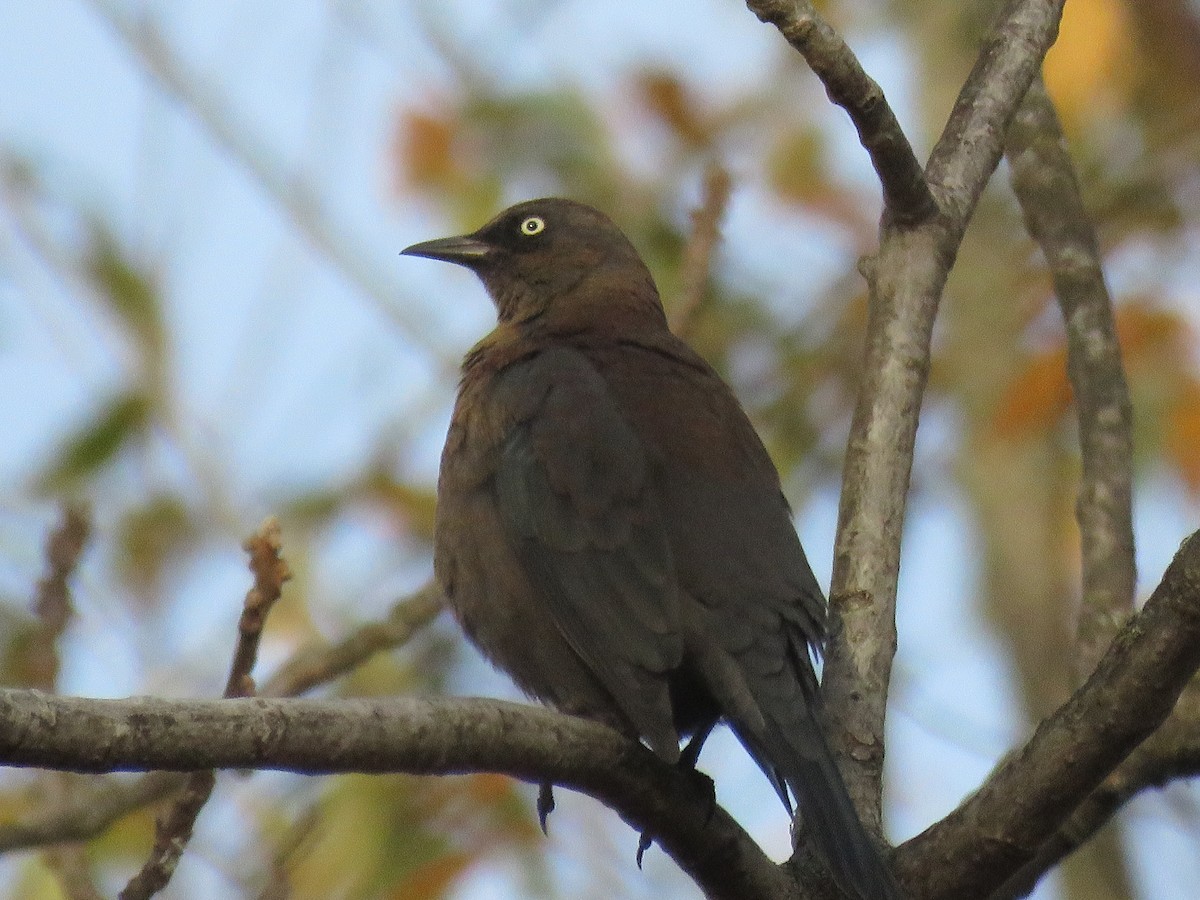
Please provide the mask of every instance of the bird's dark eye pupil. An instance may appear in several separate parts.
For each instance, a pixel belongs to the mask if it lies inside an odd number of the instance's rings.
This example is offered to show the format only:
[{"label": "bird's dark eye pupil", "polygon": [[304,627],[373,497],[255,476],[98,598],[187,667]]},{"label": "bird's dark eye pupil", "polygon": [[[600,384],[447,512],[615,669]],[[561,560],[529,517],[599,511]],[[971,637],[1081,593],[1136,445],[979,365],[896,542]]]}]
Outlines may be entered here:
[{"label": "bird's dark eye pupil", "polygon": [[545,221],[539,217],[534,216],[526,219],[522,222],[520,228],[523,233],[527,235],[535,235],[543,231],[545,227]]}]

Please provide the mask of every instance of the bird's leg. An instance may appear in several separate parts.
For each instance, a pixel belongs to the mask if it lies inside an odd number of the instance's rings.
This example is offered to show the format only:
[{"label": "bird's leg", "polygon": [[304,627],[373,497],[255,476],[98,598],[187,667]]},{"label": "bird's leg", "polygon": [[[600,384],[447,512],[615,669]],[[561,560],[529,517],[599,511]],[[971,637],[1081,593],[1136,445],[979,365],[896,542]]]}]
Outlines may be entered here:
[{"label": "bird's leg", "polygon": [[[704,794],[708,803],[705,824],[710,822],[716,807],[714,783],[710,777],[695,769],[703,745],[715,725],[715,720],[695,731],[684,747],[676,764],[676,768],[690,776],[699,791]],[[644,830],[639,836],[639,840],[636,857],[638,868],[642,867],[644,853],[653,844],[653,834]]]},{"label": "bird's leg", "polygon": [[553,784],[549,781],[540,783],[536,806],[539,822],[544,835],[548,835],[548,816],[555,808],[556,804],[553,792]]}]

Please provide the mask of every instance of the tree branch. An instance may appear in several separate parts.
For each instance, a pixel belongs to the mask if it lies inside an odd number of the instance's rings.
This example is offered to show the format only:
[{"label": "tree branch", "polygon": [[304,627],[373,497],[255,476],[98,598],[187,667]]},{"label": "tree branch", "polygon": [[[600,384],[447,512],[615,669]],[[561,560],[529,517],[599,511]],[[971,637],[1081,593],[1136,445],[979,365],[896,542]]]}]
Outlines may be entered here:
[{"label": "tree branch", "polygon": [[847,784],[865,821],[878,828],[880,816],[884,716],[895,643],[895,604],[902,532],[919,412],[929,369],[932,330],[944,285],[974,207],[1002,152],[1004,133],[1056,34],[1063,0],[1009,0],[992,30],[924,171],[941,211],[936,218],[911,227],[885,218],[878,254],[862,266],[868,279],[870,304],[863,374],[846,453],[831,592],[831,631],[823,682],[833,739],[840,748]]},{"label": "tree branch", "polygon": [[829,99],[848,113],[879,177],[883,191],[885,220],[900,224],[911,225],[930,219],[937,214],[937,207],[921,167],[880,86],[868,76],[844,40],[816,11],[808,0],[747,0],[747,5],[761,21],[774,25],[806,61],[825,87]]},{"label": "tree branch", "polygon": [[929,900],[988,896],[1037,854],[1054,832],[1144,739],[1162,725],[1200,664],[1200,535],[1199,531],[1186,539],[1143,610],[1120,631],[1090,679],[1057,711],[1043,722],[1026,746],[1006,759],[975,794],[946,818],[905,844],[896,855],[900,877],[913,894]]},{"label": "tree branch", "polygon": [[30,681],[33,686],[48,690],[56,689],[60,665],[58,643],[73,614],[69,583],[76,569],[90,533],[89,515],[83,507],[68,504],[63,510],[60,524],[48,537],[45,549],[46,573],[38,583],[32,606],[40,625],[32,637],[29,655],[32,671]]},{"label": "tree branch", "polygon": [[1200,686],[1194,678],[1169,719],[1117,767],[1074,811],[1041,846],[1036,854],[1010,877],[989,900],[1013,900],[1027,896],[1048,870],[1089,840],[1132,798],[1147,788],[1161,787],[1174,780],[1200,775]]},{"label": "tree branch", "polygon": [[[584,791],[617,810],[633,827],[650,832],[711,897],[795,897],[796,887],[727,815],[718,810],[709,821],[709,803],[691,778],[605,726],[535,707],[489,700],[359,700],[307,701],[254,698],[216,701],[96,700],[57,697],[40,691],[0,689],[0,762],[88,773],[136,769],[267,768],[313,774],[347,772],[439,774],[493,770],[536,783],[548,780]],[[1143,610],[1125,626],[1088,682],[958,810],[896,851],[897,869],[908,892],[928,900],[987,895],[1038,853],[1061,823],[1167,716],[1200,663],[1200,531],[1186,540]]]},{"label": "tree branch", "polygon": [[0,689],[0,759],[4,764],[90,772],[160,769],[178,771],[215,768],[275,769],[310,774],[344,772],[434,774],[495,771],[536,783],[548,780],[589,793],[616,810],[636,829],[650,833],[711,898],[783,898],[797,896],[789,875],[769,860],[729,815],[711,805],[711,797],[697,788],[693,777],[659,760],[652,752],[602,725],[532,706],[480,699],[303,700],[254,698],[202,701],[170,701],[153,698],[99,700],[58,697],[34,690]]},{"label": "tree branch", "polygon": [[[42,809],[34,816],[22,822],[0,823],[0,853],[70,840],[84,840],[96,837],[123,816],[156,802],[183,788],[187,778],[176,773],[154,772],[129,781],[75,784],[63,802]],[[432,581],[415,593],[396,602],[384,620],[364,623],[339,641],[329,645],[312,645],[296,651],[261,688],[260,695],[271,697],[297,696],[351,671],[376,653],[394,649],[403,645],[442,610],[442,594]]]},{"label": "tree branch", "polygon": [[705,173],[701,203],[692,214],[692,231],[684,253],[681,269],[681,287],[678,298],[671,310],[670,323],[672,331],[681,337],[688,337],[705,297],[709,283],[712,257],[720,237],[720,224],[727,206],[731,190],[731,180],[728,171],[716,162],[710,164]]},{"label": "tree branch", "polygon": [[1082,463],[1082,475],[1077,510],[1082,546],[1083,601],[1077,632],[1077,668],[1081,679],[1096,665],[1118,628],[1133,610],[1136,579],[1132,517],[1132,406],[1121,358],[1109,293],[1105,284],[1097,238],[1081,196],[1079,186],[1055,109],[1040,78],[1034,80],[1008,134],[1007,154],[1013,186],[1030,233],[1045,254],[1067,330],[1067,367],[1077,407]]},{"label": "tree branch", "polygon": [[[69,504],[63,507],[60,523],[48,538],[45,549],[46,573],[38,583],[32,607],[40,623],[30,640],[29,655],[32,686],[51,691],[56,691],[61,665],[59,642],[74,614],[69,583],[77,568],[91,530],[90,516],[83,506]],[[44,850],[42,859],[54,874],[67,900],[102,900],[94,880],[84,847],[78,842],[62,842]],[[40,784],[42,799],[47,805],[60,804],[71,791],[71,776],[57,771]]]},{"label": "tree branch", "polygon": [[330,644],[317,644],[299,649],[261,686],[260,695],[271,697],[287,697],[301,695],[322,684],[327,683],[356,668],[376,653],[394,649],[406,643],[440,613],[444,605],[443,594],[432,580],[416,592],[397,601],[383,620],[363,623],[337,642]]}]

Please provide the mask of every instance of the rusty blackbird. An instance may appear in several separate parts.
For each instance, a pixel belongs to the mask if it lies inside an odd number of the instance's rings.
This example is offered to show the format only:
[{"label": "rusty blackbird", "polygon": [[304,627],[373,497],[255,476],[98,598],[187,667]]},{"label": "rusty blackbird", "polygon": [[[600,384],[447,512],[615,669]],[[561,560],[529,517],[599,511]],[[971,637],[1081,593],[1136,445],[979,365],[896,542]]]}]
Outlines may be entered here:
[{"label": "rusty blackbird", "polygon": [[734,394],[706,362],[670,332],[652,276],[629,240],[604,214],[571,200],[548,198],[514,205],[472,234],[415,244],[402,253],[461,264],[479,275],[498,311],[498,326],[468,353],[441,463],[435,533],[435,574],[467,636],[526,692],[564,711],[600,720],[644,741],[666,761],[679,761],[681,737],[704,737],[718,720],[726,721],[790,807],[789,792],[842,891],[861,900],[885,900],[902,896],[859,821],[818,724],[819,689],[812,662],[825,637],[826,603],[795,532],[776,469]]}]

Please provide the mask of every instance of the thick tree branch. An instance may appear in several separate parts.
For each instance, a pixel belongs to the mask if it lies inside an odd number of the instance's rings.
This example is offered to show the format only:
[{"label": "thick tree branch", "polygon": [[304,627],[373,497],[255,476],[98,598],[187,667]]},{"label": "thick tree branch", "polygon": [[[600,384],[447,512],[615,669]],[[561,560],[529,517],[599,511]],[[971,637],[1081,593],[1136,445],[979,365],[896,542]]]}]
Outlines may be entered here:
[{"label": "thick tree branch", "polygon": [[776,26],[789,43],[801,54],[824,85],[829,99],[848,113],[858,133],[861,144],[868,152],[883,189],[885,220],[911,225],[932,218],[938,211],[921,167],[880,86],[868,76],[841,36],[819,15],[808,0],[747,0],[747,6],[763,21]]},{"label": "thick tree branch", "polygon": [[929,900],[988,896],[1037,854],[1057,829],[1152,732],[1161,726],[1200,664],[1200,531],[1185,541],[1143,610],[1121,630],[1091,677],[1066,704],[1041,724],[1029,743],[1002,763],[979,790],[956,811],[904,845],[896,856],[901,879],[913,894]]},{"label": "thick tree branch", "polygon": [[[21,822],[0,823],[0,853],[70,840],[84,840],[96,837],[123,816],[156,802],[183,788],[187,776],[155,771],[130,781],[103,781],[75,785],[62,803],[39,810],[37,814]],[[385,619],[364,623],[342,639],[330,645],[319,644],[301,648],[261,687],[260,695],[271,697],[297,696],[351,671],[376,653],[394,649],[404,644],[442,610],[442,594],[431,581],[414,594],[397,601]]]},{"label": "thick tree branch", "polygon": [[1058,118],[1041,78],[1035,79],[1008,133],[1007,157],[1010,163],[1012,185],[1020,203],[1029,232],[1042,249],[1049,266],[1067,330],[1068,370],[1077,408],[1082,462],[1082,475],[1077,510],[1082,542],[1083,602],[1078,625],[1077,667],[1081,678],[1091,671],[1125,618],[1132,612],[1136,582],[1132,517],[1132,406],[1121,358],[1111,302],[1105,283],[1095,231],[1086,210]]},{"label": "thick tree branch", "polygon": [[833,740],[841,747],[847,784],[865,820],[878,827],[880,816],[883,723],[895,641],[894,613],[903,523],[918,418],[930,362],[932,329],[944,285],[974,207],[1002,152],[1005,131],[1057,33],[1063,0],[1009,0],[992,30],[926,167],[926,177],[941,209],[937,218],[911,227],[885,219],[878,254],[863,265],[869,284],[870,305],[863,375],[846,454],[831,593],[832,629],[824,677]]},{"label": "thick tree branch", "polygon": [[1168,720],[1115,769],[1075,810],[1041,846],[1036,854],[1010,877],[989,900],[1014,900],[1030,894],[1043,875],[1064,858],[1092,838],[1135,795],[1146,789],[1162,787],[1172,781],[1200,774],[1200,683],[1193,679]]},{"label": "thick tree branch", "polygon": [[97,700],[58,697],[34,690],[0,689],[0,763],[84,772],[103,772],[146,769],[266,768],[312,774],[343,772],[441,774],[481,771],[501,772],[536,784],[548,780],[589,793],[616,810],[637,830],[649,832],[712,898],[784,898],[798,896],[788,874],[769,860],[742,829],[697,788],[693,777],[659,760],[651,751],[596,723],[525,705],[485,700],[284,700],[257,698],[205,701],[168,701],[159,699]]}]

